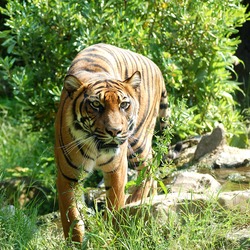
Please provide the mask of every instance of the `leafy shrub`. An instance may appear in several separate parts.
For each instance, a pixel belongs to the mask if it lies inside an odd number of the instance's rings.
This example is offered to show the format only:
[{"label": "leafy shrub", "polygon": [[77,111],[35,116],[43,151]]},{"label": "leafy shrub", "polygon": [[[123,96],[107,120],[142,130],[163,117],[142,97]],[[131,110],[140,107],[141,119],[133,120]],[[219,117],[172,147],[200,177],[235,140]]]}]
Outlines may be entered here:
[{"label": "leafy shrub", "polygon": [[34,130],[46,129],[46,133],[50,136],[53,126],[54,117],[64,76],[71,61],[78,51],[93,43],[104,42],[130,49],[147,56],[158,64],[164,75],[170,97],[172,112],[171,124],[178,135],[182,138],[195,134],[207,132],[213,128],[216,122],[223,122],[229,134],[242,133],[244,127],[239,114],[235,108],[234,91],[239,88],[235,82],[229,81],[230,75],[228,70],[232,65],[232,57],[239,42],[237,38],[230,39],[231,35],[237,32],[236,28],[246,21],[245,8],[240,4],[241,0],[230,0],[222,1],[218,0],[188,1],[179,0],[167,1],[112,1],[93,1],[89,0],[81,1],[67,0],[61,1],[57,0],[45,1],[40,0],[14,1],[8,0],[6,7],[1,9],[2,13],[6,15],[6,23],[7,29],[0,33],[0,37],[4,41],[2,45],[6,48],[8,56],[0,58],[3,80],[8,80],[12,86],[14,96],[26,103]]}]

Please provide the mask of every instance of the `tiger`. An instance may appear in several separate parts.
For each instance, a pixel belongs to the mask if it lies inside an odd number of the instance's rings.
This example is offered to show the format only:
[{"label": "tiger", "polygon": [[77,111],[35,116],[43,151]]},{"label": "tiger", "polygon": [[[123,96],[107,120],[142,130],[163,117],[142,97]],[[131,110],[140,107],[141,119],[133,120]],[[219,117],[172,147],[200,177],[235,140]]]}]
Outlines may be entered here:
[{"label": "tiger", "polygon": [[[165,129],[168,116],[168,106],[167,93],[162,73],[156,64],[146,57],[126,49],[119,48],[112,45],[100,43],[92,45],[79,52],[72,62],[65,77],[55,122],[55,156],[57,168],[57,186],[59,209],[65,238],[70,237],[73,241],[82,242],[84,238],[84,224],[77,203],[78,196],[74,190],[80,185],[93,170],[102,170],[105,187],[107,208],[114,211],[118,210],[126,205],[125,192],[125,186],[127,182],[127,170],[129,166],[141,173],[149,168],[149,163],[152,158],[152,140],[156,123],[158,119],[161,129]],[[145,174],[145,179],[140,186],[136,187],[128,199],[130,203],[147,197],[153,184],[153,179]]]}]

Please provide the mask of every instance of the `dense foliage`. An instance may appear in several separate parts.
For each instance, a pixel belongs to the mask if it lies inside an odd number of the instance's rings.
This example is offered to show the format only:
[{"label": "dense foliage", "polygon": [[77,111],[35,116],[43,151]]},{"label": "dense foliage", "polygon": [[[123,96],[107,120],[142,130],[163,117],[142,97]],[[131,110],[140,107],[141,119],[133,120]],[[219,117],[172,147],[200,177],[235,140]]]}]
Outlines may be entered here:
[{"label": "dense foliage", "polygon": [[238,88],[236,82],[230,81],[230,73],[228,69],[232,67],[233,55],[239,42],[238,38],[229,39],[231,35],[237,33],[237,29],[246,19],[245,8],[240,4],[241,0],[230,0],[222,1],[218,0],[188,1],[179,0],[167,1],[90,1],[58,0],[44,1],[40,0],[12,1],[8,0],[6,6],[0,10],[5,16],[5,30],[0,32],[0,37],[4,51],[0,59],[1,73],[0,80],[3,86],[11,87],[13,96],[25,104],[34,130],[45,130],[49,136],[48,130],[53,128],[54,115],[67,68],[77,52],[89,45],[100,42],[109,43],[132,50],[145,55],[152,59],[161,69],[164,75],[169,93],[172,110],[171,123],[176,134],[183,138],[190,135],[210,131],[216,122],[222,121],[230,134],[242,132],[243,128],[239,114],[235,109],[234,92]]},{"label": "dense foliage", "polygon": [[[237,28],[243,24],[248,17],[245,13],[246,7],[241,5],[241,0],[168,0],[151,1],[103,0],[98,1],[90,0],[3,0],[0,4],[0,146],[0,180],[20,178],[29,176],[44,194],[44,202],[41,206],[42,214],[56,209],[55,171],[53,155],[53,125],[65,74],[72,60],[79,51],[92,44],[101,42],[113,44],[142,54],[153,60],[161,69],[165,79],[168,92],[171,110],[170,128],[165,137],[158,138],[155,144],[156,151],[154,164],[158,166],[162,156],[166,151],[171,136],[174,141],[210,131],[217,122],[222,122],[226,128],[229,142],[243,147],[247,145],[247,138],[244,122],[239,105],[235,100],[235,94],[238,89],[238,84],[231,80],[235,52],[239,41]],[[89,227],[92,232],[87,234],[85,243],[91,248],[110,246],[109,249],[120,248],[150,248],[162,242],[163,249],[181,245],[185,249],[195,249],[200,243],[212,249],[227,247],[226,236],[232,228],[249,223],[249,218],[233,212],[229,215],[222,211],[216,214],[212,205],[209,210],[205,210],[206,217],[202,220],[198,217],[194,217],[187,212],[180,221],[170,220],[167,226],[155,222],[154,218],[148,222],[145,228],[145,221],[128,217],[128,224],[121,225],[121,236],[106,222],[99,218],[99,214],[89,218]],[[38,207],[41,202],[36,200],[30,212],[16,206],[15,210],[5,205],[7,198],[5,193],[0,192],[0,201],[4,206],[0,211],[0,249],[22,248],[30,244],[30,249],[67,248],[60,236],[55,237],[52,227],[36,229]],[[50,194],[44,191],[44,187],[49,188]]]}]

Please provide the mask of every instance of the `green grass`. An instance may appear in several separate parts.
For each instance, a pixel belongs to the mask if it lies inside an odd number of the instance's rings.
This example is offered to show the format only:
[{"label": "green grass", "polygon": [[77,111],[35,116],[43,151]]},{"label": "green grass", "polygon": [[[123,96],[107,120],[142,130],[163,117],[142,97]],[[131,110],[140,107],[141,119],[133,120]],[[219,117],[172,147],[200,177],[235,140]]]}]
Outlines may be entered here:
[{"label": "green grass", "polygon": [[[185,205],[179,214],[171,213],[167,214],[164,220],[160,217],[153,216],[149,206],[142,207],[139,213],[132,215],[128,211],[114,215],[109,212],[106,220],[103,219],[102,213],[98,212],[86,217],[86,228],[85,239],[82,246],[75,244],[74,246],[64,241],[61,229],[59,231],[54,222],[48,222],[37,227],[36,209],[34,206],[24,210],[16,208],[14,214],[7,213],[1,210],[0,215],[0,249],[63,249],[67,250],[74,249],[90,249],[131,250],[151,249],[164,250],[196,250],[200,249],[205,250],[238,250],[249,249],[250,245],[250,241],[240,242],[228,237],[229,233],[244,227],[250,224],[250,208],[244,213],[237,210],[231,211],[222,209],[213,199],[207,205],[200,208],[195,212],[191,211]],[[115,217],[119,222],[114,226],[112,223]]]},{"label": "green grass", "polygon": [[174,213],[168,214],[168,218],[163,219],[153,216],[150,211],[150,207],[145,207],[136,215],[131,216],[127,213],[124,214],[120,224],[114,228],[111,224],[112,218],[112,214],[107,223],[100,218],[96,217],[89,219],[91,225],[87,234],[85,243],[88,249],[102,249],[103,245],[107,249],[172,249],[191,249],[189,250],[200,249],[248,249],[250,242],[246,243],[244,248],[244,245],[227,239],[228,233],[241,226],[249,225],[250,221],[250,209],[244,215],[239,211],[227,211],[221,208],[215,201],[211,201],[204,207],[195,213],[184,207],[182,211],[178,215]]},{"label": "green grass", "polygon": [[19,209],[17,204],[16,206],[10,205],[5,205],[5,198],[3,192],[1,192],[0,197],[0,202],[2,205],[0,211],[0,249],[4,250],[21,249],[25,249],[29,242],[32,238],[37,229],[36,220],[37,210],[35,206],[29,209]]}]

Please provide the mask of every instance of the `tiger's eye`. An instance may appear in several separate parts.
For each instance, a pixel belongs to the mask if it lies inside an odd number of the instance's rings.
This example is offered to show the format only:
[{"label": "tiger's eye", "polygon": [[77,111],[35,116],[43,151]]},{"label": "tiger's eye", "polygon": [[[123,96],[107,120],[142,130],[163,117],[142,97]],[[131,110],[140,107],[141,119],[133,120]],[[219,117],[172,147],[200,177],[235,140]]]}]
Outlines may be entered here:
[{"label": "tiger's eye", "polygon": [[95,109],[99,109],[101,107],[101,103],[98,101],[92,101],[94,102],[90,102],[91,107]]},{"label": "tiger's eye", "polygon": [[120,103],[120,108],[125,109],[125,110],[129,108],[130,104],[130,102],[124,102]]}]

